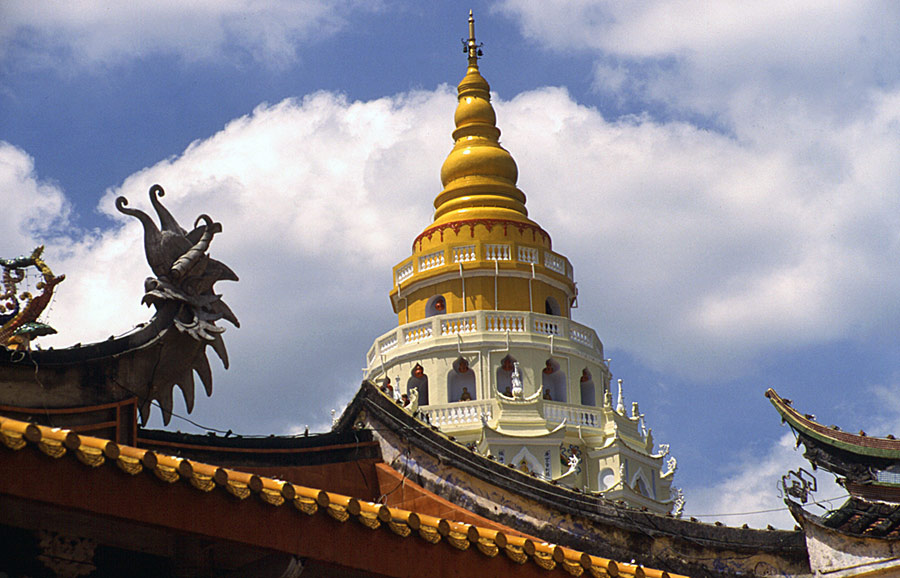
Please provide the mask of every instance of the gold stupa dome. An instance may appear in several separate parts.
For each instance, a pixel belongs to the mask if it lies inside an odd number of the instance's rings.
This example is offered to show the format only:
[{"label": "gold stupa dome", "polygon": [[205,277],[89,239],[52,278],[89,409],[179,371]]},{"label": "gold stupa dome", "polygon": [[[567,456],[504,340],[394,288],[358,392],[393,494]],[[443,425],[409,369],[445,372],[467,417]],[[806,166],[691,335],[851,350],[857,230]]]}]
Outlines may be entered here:
[{"label": "gold stupa dome", "polygon": [[490,86],[480,73],[478,66],[480,51],[474,35],[474,17],[469,13],[468,67],[466,74],[458,86],[458,104],[455,115],[454,147],[442,165],[441,178],[444,189],[434,201],[436,224],[462,220],[485,218],[528,222],[524,193],[516,187],[518,169],[510,153],[499,144],[500,131],[496,125],[496,116],[490,101]]}]

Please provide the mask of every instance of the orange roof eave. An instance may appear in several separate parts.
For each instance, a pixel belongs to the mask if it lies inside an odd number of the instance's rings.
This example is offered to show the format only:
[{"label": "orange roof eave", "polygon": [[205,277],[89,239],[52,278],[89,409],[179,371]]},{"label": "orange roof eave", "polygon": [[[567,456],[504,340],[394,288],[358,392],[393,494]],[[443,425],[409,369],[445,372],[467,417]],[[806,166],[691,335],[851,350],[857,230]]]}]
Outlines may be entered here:
[{"label": "orange roof eave", "polygon": [[[268,549],[391,576],[421,575],[456,576],[462,570],[484,576],[546,576],[549,569],[567,570],[559,576],[590,570],[593,575],[668,577],[668,573],[622,563],[488,528],[451,521],[278,480],[119,444],[107,440],[0,417],[0,468],[11,474],[0,477],[0,494],[176,530]],[[353,542],[363,542],[365,547],[346,547]],[[263,523],[268,531],[257,531]],[[239,509],[230,506],[243,502]]]}]

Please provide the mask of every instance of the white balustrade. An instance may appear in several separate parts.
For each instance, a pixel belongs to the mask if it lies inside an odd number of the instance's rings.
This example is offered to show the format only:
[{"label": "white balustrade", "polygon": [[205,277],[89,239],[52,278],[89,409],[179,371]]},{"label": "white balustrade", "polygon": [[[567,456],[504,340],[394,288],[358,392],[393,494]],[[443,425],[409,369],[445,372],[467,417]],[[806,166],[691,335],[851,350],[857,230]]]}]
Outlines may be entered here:
[{"label": "white balustrade", "polygon": [[397,347],[398,343],[398,338],[396,332],[392,332],[391,334],[382,339],[378,343],[378,347],[379,353],[383,354]]},{"label": "white balustrade", "polygon": [[412,260],[411,262],[405,264],[396,270],[396,283],[398,285],[413,275],[414,269]]},{"label": "white balustrade", "polygon": [[562,275],[567,275],[565,259],[548,251],[544,251],[544,265],[549,269]]},{"label": "white balustrade", "polygon": [[590,348],[594,348],[594,343],[593,332],[585,330],[584,328],[578,327],[574,325],[570,327],[570,338],[574,341]]},{"label": "white balustrade", "polygon": [[465,246],[460,246],[452,247],[451,251],[452,263],[461,263],[475,261],[477,258],[476,245],[467,245]]},{"label": "white balustrade", "polygon": [[441,321],[441,335],[452,335],[476,332],[477,330],[477,318],[473,315],[469,315],[471,316],[446,318]]},{"label": "white balustrade", "polygon": [[537,333],[547,335],[559,335],[559,321],[544,319],[536,317],[534,320],[534,331]]},{"label": "white balustrade", "polygon": [[538,249],[532,247],[518,246],[518,261],[528,263],[538,263],[539,255]]},{"label": "white balustrade", "polygon": [[504,332],[508,331],[513,332],[525,332],[527,328],[524,315],[490,313],[485,315],[486,323],[486,330],[491,331]]},{"label": "white balustrade", "polygon": [[570,347],[580,351],[582,355],[602,365],[603,355],[603,344],[592,329],[563,317],[528,312],[506,311],[473,311],[439,315],[401,326],[378,337],[366,357],[367,367],[374,369],[380,365],[379,356],[391,351],[391,355],[405,355],[418,344],[426,341],[437,346],[456,347],[458,336],[463,336],[467,343],[474,339],[497,339],[497,333],[509,333],[516,338],[531,341],[529,336],[540,337],[535,343],[546,343],[549,336],[553,337],[558,347]]},{"label": "white balustrade", "polygon": [[484,244],[485,254],[485,260],[502,261],[507,261],[511,260],[511,249],[509,245],[505,244]]},{"label": "white balustrade", "polygon": [[565,419],[568,425],[599,428],[602,424],[602,413],[598,410],[591,410],[580,407],[564,405],[560,403],[549,402],[545,401],[543,405],[543,415],[546,420],[553,423],[560,423]]},{"label": "white balustrade", "polygon": [[482,413],[489,421],[493,416],[493,405],[491,401],[481,401],[477,400],[470,402],[460,402],[451,404],[421,408],[429,423],[438,427],[473,425],[480,424]]},{"label": "white balustrade", "polygon": [[418,269],[420,272],[445,265],[444,264],[444,251],[438,251],[433,253],[419,257]]},{"label": "white balustrade", "polygon": [[429,320],[429,322],[417,325],[403,330],[405,343],[415,343],[432,338],[432,324]]}]

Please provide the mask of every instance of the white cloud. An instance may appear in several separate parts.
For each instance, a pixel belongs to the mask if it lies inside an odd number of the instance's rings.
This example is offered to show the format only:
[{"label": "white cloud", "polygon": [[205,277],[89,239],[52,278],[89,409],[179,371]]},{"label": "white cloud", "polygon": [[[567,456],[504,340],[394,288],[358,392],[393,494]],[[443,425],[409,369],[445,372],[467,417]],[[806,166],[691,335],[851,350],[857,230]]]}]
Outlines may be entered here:
[{"label": "white cloud", "polygon": [[[898,124],[900,97],[885,95],[872,118],[852,124],[819,143],[843,166],[817,165],[791,142],[770,150],[680,122],[660,123],[646,116],[607,121],[596,110],[576,104],[564,90],[543,88],[496,104],[504,144],[517,160],[531,215],[551,233],[556,249],[572,259],[581,291],[576,319],[595,327],[605,342],[674,377],[719,381],[739,374],[770,352],[840,340],[864,341],[886,324],[899,324],[893,303],[900,281],[896,195],[887,193],[900,183]],[[155,182],[167,188],[166,203],[185,226],[202,212],[223,223],[224,232],[213,241],[212,254],[232,267],[242,280],[217,287],[244,324],[226,335],[234,367],[220,380],[229,393],[217,395],[209,410],[235,402],[260,416],[271,411],[271,397],[259,398],[243,386],[265,376],[294,396],[313,396],[303,412],[337,403],[359,378],[363,357],[373,339],[395,324],[387,298],[391,266],[407,256],[412,239],[430,222],[431,202],[439,190],[439,168],[448,151],[455,98],[448,87],[358,103],[326,92],[257,108],[251,115],[233,120],[219,133],[190,145],[183,153],[132,175],[99,203],[126,226],[56,244],[55,270],[68,274],[50,321],[61,333],[48,343],[59,345],[108,337],[148,318],[139,304],[143,279],[147,274],[137,221],[114,213],[113,198],[124,193],[134,207],[147,208],[147,189]],[[58,189],[42,189],[23,153],[13,150],[8,190],[25,190],[16,218],[23,223],[43,198],[65,206]],[[298,423],[297,410],[281,407],[256,426],[281,431]]]},{"label": "white cloud", "polygon": [[679,122],[660,123],[644,116],[608,122],[594,110],[576,105],[563,90],[549,89],[527,93],[498,106],[504,141],[520,165],[520,183],[529,197],[530,213],[550,231],[557,249],[572,258],[581,287],[579,318],[594,325],[608,344],[625,349],[658,370],[692,378],[721,380],[738,375],[767,352],[843,339],[865,339],[893,320],[891,298],[898,288],[897,197],[889,192],[900,188],[898,135],[889,129],[898,119],[893,97],[885,97],[873,117],[861,120],[818,141],[837,162],[817,164],[793,140],[776,147],[764,147]]},{"label": "white cloud", "polygon": [[709,118],[744,137],[776,142],[796,128],[791,122],[782,128],[784,118],[798,111],[835,124],[854,119],[874,92],[896,88],[900,76],[892,57],[900,47],[900,11],[896,5],[870,2],[839,3],[803,2],[724,2],[698,4],[690,1],[630,3],[583,0],[567,3],[566,10],[548,10],[546,3],[534,0],[506,0],[500,9],[518,20],[524,33],[549,49],[590,54],[596,58],[596,89],[619,97],[623,87],[646,103],[660,104],[688,115]]},{"label": "white cloud", "polygon": [[[792,528],[796,523],[784,504],[781,483],[782,476],[801,467],[810,472],[810,465],[802,456],[802,448],[795,449],[795,439],[791,433],[786,433],[770,448],[756,448],[744,451],[738,461],[723,465],[724,477],[718,471],[708,477],[716,481],[705,487],[684,488],[687,497],[684,517],[696,516],[703,522],[711,523],[718,521],[730,526],[748,525],[757,528],[762,528],[769,524],[784,529]],[[814,472],[818,488],[815,493],[810,494],[810,502],[821,502],[825,509],[836,509],[843,503],[847,492],[835,483],[832,475],[823,471]],[[807,511],[820,516],[826,510],[812,503],[807,503]]]},{"label": "white cloud", "polygon": [[[221,283],[217,287],[243,324],[225,334],[233,369],[216,373],[216,397],[198,403],[195,420],[213,425],[224,419],[229,428],[245,427],[260,431],[285,431],[307,420],[317,425],[326,420],[330,408],[346,404],[360,378],[364,355],[372,340],[395,324],[387,296],[393,265],[407,255],[412,239],[430,222],[430,200],[440,191],[439,168],[447,149],[455,100],[447,87],[433,92],[418,92],[367,102],[352,102],[328,92],[257,108],[252,114],[232,121],[218,134],[192,144],[181,154],[132,175],[100,201],[100,209],[113,216],[123,226],[48,246],[48,260],[56,271],[69,276],[58,292],[49,321],[61,333],[41,341],[45,347],[106,339],[110,332],[123,332],[151,315],[140,303],[144,278],[148,275],[139,223],[114,211],[114,197],[125,194],[131,207],[151,212],[146,191],[156,182],[165,187],[164,203],[186,228],[198,214],[208,213],[225,228],[212,244],[211,254],[233,268],[242,279],[239,283]],[[236,418],[224,407],[243,408]],[[257,386],[262,378],[270,385],[260,392]]]},{"label": "white cloud", "polygon": [[186,2],[167,0],[115,3],[92,1],[62,3],[40,0],[14,1],[4,3],[0,29],[0,57],[14,45],[25,47],[25,57],[57,65],[114,64],[155,54],[175,55],[188,62],[229,59],[237,55],[247,55],[253,60],[273,65],[287,64],[295,59],[301,42],[319,39],[334,33],[345,25],[347,16],[353,11],[378,9],[381,3],[348,1],[326,2],[318,0],[288,0],[260,3],[249,0],[205,0]]},{"label": "white cloud", "polygon": [[[33,159],[24,151],[8,143],[0,141],[0,191],[4,191],[0,205],[0,231],[3,231],[3,241],[9,248],[22,246],[22,252],[26,253],[25,246],[36,244],[62,230],[67,223],[70,207],[62,191],[52,183],[41,180],[35,173]],[[33,247],[27,247],[28,254]],[[14,255],[6,255],[8,259]]]}]

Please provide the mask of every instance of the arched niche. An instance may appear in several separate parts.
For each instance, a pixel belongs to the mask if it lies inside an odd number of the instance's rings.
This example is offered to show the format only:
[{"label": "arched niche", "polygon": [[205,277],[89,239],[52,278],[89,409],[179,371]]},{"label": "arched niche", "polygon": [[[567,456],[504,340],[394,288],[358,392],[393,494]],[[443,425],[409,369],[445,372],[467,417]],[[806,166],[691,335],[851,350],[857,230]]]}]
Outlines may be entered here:
[{"label": "arched niche", "polygon": [[443,295],[437,295],[430,298],[426,304],[425,312],[425,316],[428,317],[445,314],[447,312],[446,301]]},{"label": "arched niche", "polygon": [[512,397],[512,384],[511,377],[514,370],[514,365],[517,360],[512,355],[506,355],[500,362],[500,364],[496,371],[496,381],[497,391],[509,397]]},{"label": "arched niche", "polygon": [[558,362],[552,358],[548,358],[542,371],[542,395],[544,399],[548,399],[554,401],[567,402],[566,374],[562,371]]},{"label": "arched niche", "polygon": [[544,471],[544,465],[529,451],[527,447],[524,447],[508,462],[524,473],[531,473],[537,475],[542,475]]},{"label": "arched niche", "polygon": [[548,296],[545,301],[545,313],[549,315],[562,316],[562,311],[560,305],[554,297]]},{"label": "arched niche", "polygon": [[581,404],[587,406],[596,406],[596,388],[593,381],[592,376],[588,368],[583,368],[580,380],[580,386]]},{"label": "arched niche", "polygon": [[636,491],[645,497],[652,499],[655,499],[654,493],[651,489],[651,485],[646,476],[642,468],[640,468],[633,478],[631,486]]},{"label": "arched niche", "polygon": [[597,483],[598,491],[606,491],[613,487],[616,481],[616,475],[612,468],[607,467],[600,470],[598,474]]},{"label": "arched niche", "polygon": [[415,389],[418,394],[418,405],[422,406],[429,405],[428,376],[425,374],[424,369],[419,363],[416,363],[412,370],[406,384],[406,392],[411,395],[412,390]]},{"label": "arched niche", "polygon": [[475,373],[469,366],[468,360],[463,357],[459,357],[454,361],[452,369],[448,372],[447,383],[448,402],[468,401],[476,399],[476,382]]}]

